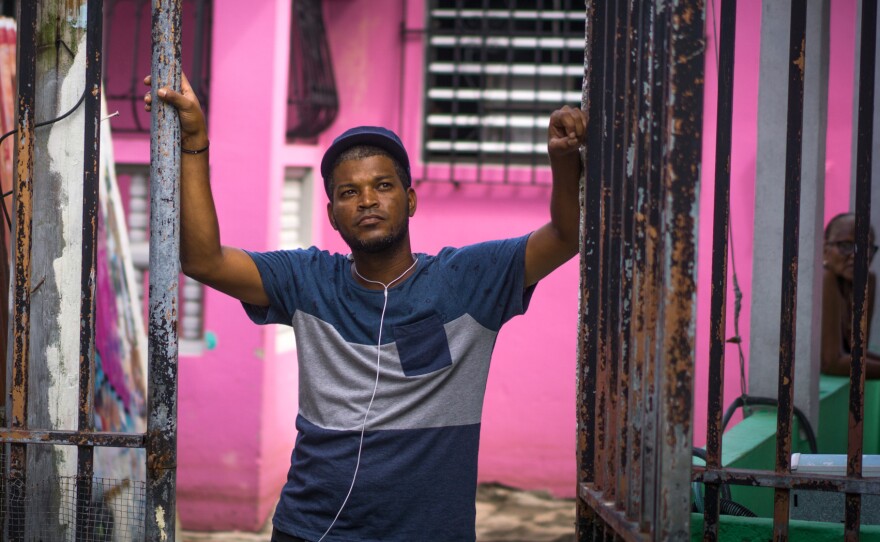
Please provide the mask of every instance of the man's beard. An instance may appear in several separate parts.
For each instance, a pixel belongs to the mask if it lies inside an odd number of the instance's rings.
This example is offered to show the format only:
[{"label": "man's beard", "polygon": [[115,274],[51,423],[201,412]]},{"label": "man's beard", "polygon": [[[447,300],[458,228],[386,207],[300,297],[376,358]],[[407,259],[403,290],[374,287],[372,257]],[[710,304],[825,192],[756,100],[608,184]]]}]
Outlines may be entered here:
[{"label": "man's beard", "polygon": [[340,234],[342,238],[353,252],[361,252],[371,254],[377,254],[399,246],[406,238],[408,234],[408,227],[409,217],[406,216],[402,225],[385,236],[377,239],[362,240],[351,237],[340,230]]}]

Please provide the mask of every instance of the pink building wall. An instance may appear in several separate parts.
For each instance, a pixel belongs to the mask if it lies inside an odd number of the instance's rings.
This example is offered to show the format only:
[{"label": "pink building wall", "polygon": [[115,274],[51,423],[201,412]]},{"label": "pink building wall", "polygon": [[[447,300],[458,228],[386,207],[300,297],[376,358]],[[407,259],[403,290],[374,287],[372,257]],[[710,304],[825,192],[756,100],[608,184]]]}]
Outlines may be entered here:
[{"label": "pink building wall", "polygon": [[[318,168],[323,147],[346,128],[360,123],[389,126],[401,135],[419,172],[423,41],[420,33],[407,34],[401,56],[401,19],[411,30],[425,27],[422,0],[325,0],[325,17],[341,104],[338,121],[319,138],[318,145],[287,145],[284,135],[290,0],[251,1],[246,11],[234,0],[215,0],[210,120],[212,182],[224,243],[257,251],[277,248],[280,190],[286,166]],[[285,480],[293,441],[297,399],[295,354],[275,354],[275,329],[252,325],[235,300],[207,289],[205,300],[205,329],[217,334],[217,348],[180,359],[178,506],[185,529],[255,529],[265,520]],[[499,334],[484,407],[479,480],[498,481],[521,487],[548,489],[559,496],[575,495],[575,385],[578,266],[572,261],[539,284],[528,313],[511,321]],[[548,187],[528,187],[418,184],[419,207],[411,228],[414,251],[435,252],[442,247],[525,234],[547,221]],[[740,282],[745,294],[741,330],[747,342],[752,256],[760,2],[741,2],[738,26],[731,207]],[[848,206],[852,66],[833,59],[851,56],[854,0],[835,0],[829,121],[829,214]],[[701,192],[695,423],[695,444],[705,440],[705,391],[712,221],[715,71],[714,55],[707,55],[704,176]],[[319,179],[314,179],[312,243],[332,251],[348,251],[326,220],[326,199]],[[118,163],[146,163],[150,154],[144,137],[118,136],[115,148]],[[735,349],[728,347],[725,380],[725,405],[740,393]],[[728,294],[728,327],[733,330],[732,293]],[[401,57],[406,70],[401,95]]]},{"label": "pink building wall", "polygon": [[[739,282],[743,295],[740,329],[746,361],[746,386],[748,381],[749,336],[753,258],[762,256],[753,254],[758,98],[760,43],[761,2],[738,2],[737,9],[736,57],[734,80],[733,142],[731,161],[731,226],[734,236],[735,258]],[[849,211],[852,129],[856,0],[835,0],[831,9],[830,32],[830,53],[826,160],[825,220],[838,213]],[[703,174],[700,192],[696,345],[696,359],[694,427],[694,445],[705,445],[707,419],[706,400],[708,374],[711,260],[714,195],[714,155],[717,108],[717,68],[712,13],[713,6],[720,9],[720,0],[712,0],[707,11],[707,45],[704,119]],[[735,345],[728,344],[725,351],[724,397],[724,408],[741,394],[738,355]],[[734,337],[734,297],[731,265],[728,261],[727,337]],[[737,413],[731,424],[741,419],[741,413]]]}]

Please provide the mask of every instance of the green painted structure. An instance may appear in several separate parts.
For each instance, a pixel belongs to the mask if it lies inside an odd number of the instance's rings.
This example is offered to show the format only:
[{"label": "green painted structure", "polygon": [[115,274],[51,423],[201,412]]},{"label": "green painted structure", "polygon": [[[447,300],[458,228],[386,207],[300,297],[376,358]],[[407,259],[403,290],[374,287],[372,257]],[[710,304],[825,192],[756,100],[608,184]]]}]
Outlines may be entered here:
[{"label": "green painted structure", "polygon": [[[765,407],[753,407],[752,414],[724,433],[722,448],[722,463],[725,467],[773,471],[776,445],[776,409]],[[818,453],[833,454],[845,454],[847,443],[849,378],[821,375],[819,387],[819,427],[815,429],[817,437]],[[772,540],[773,489],[732,485],[730,490],[733,500],[756,513],[758,518],[721,516],[720,540],[753,541]],[[867,381],[865,396],[864,453],[868,455],[880,454],[880,381]],[[790,524],[791,540],[823,541],[842,540],[844,526],[837,524],[792,520]],[[807,442],[794,419],[794,430],[797,436],[792,444],[793,452],[810,453]],[[691,523],[692,540],[702,540],[703,518],[701,514],[692,514]],[[861,541],[880,541],[880,526],[862,526]]]}]

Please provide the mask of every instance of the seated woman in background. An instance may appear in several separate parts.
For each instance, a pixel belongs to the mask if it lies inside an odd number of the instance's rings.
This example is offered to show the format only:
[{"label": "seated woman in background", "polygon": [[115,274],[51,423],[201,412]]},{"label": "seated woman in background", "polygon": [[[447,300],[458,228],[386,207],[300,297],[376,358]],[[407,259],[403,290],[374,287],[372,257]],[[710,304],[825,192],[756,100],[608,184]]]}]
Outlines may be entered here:
[{"label": "seated woman in background", "polygon": [[[850,376],[852,330],[853,284],[855,253],[855,215],[851,213],[838,214],[828,222],[824,235],[823,272],[821,355],[821,372],[828,375]],[[880,379],[880,355],[866,350],[865,365],[867,379]],[[874,273],[869,273],[867,303],[867,317],[869,331],[873,314],[876,278]],[[872,227],[869,239],[869,259],[873,258],[878,247],[874,244],[875,235]]]}]

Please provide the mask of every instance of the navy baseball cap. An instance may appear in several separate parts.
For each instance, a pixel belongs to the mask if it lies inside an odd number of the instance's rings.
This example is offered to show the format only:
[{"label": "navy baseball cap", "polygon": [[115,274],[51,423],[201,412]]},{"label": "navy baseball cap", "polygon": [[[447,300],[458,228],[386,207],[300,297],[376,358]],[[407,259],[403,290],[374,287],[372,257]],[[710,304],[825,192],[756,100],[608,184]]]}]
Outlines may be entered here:
[{"label": "navy baseball cap", "polygon": [[368,126],[360,126],[349,129],[336,138],[324,154],[321,164],[321,173],[324,181],[325,191],[331,200],[330,183],[333,166],[339,156],[349,149],[359,145],[365,145],[374,146],[384,150],[392,157],[400,163],[406,174],[406,178],[401,180],[405,188],[409,188],[411,184],[411,175],[408,155],[399,137],[392,131],[382,127]]}]

